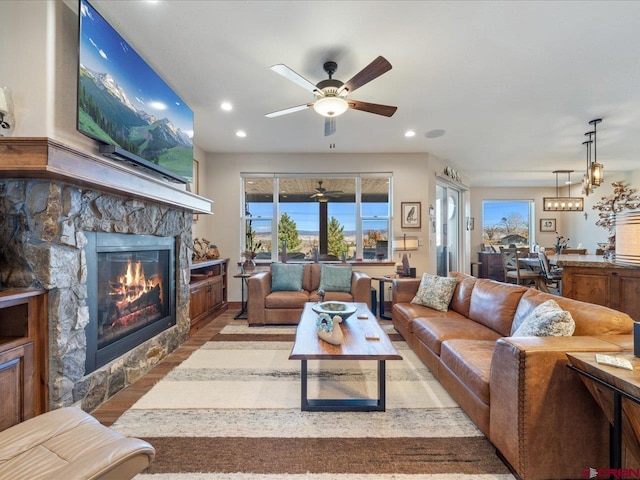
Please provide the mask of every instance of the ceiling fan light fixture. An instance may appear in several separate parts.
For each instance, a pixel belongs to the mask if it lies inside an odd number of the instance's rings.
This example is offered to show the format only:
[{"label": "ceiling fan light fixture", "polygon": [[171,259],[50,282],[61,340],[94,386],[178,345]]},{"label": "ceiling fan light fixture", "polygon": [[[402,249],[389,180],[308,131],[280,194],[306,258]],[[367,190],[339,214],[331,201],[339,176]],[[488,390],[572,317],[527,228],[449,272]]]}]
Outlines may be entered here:
[{"label": "ceiling fan light fixture", "polygon": [[345,99],[335,96],[329,96],[318,99],[314,104],[313,107],[316,112],[323,116],[328,117],[336,117],[344,113],[349,107],[348,103]]}]

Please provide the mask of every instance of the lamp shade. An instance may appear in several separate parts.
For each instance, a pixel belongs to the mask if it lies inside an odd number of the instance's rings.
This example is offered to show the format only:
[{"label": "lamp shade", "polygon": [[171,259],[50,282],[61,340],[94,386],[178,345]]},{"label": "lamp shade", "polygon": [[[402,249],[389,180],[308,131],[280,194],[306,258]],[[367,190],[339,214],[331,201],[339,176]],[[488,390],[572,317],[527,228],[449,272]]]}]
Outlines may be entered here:
[{"label": "lamp shade", "polygon": [[600,186],[603,180],[603,166],[601,163],[593,162],[591,165],[591,178],[590,178],[592,186]]},{"label": "lamp shade", "polygon": [[0,112],[4,114],[10,113],[9,105],[11,102],[11,90],[7,87],[0,87]]},{"label": "lamp shade", "polygon": [[634,212],[620,213],[616,214],[615,223],[615,229],[616,233],[615,242],[615,252],[614,263],[623,265],[640,266],[640,211],[632,211]]},{"label": "lamp shade", "polygon": [[407,236],[405,235],[401,237],[395,237],[392,243],[392,247],[394,251],[411,251],[418,250],[419,244],[418,237],[412,236]]},{"label": "lamp shade", "polygon": [[335,96],[329,96],[318,99],[314,104],[313,107],[316,112],[326,117],[333,117],[338,116],[344,113],[348,108],[348,103],[342,98]]}]

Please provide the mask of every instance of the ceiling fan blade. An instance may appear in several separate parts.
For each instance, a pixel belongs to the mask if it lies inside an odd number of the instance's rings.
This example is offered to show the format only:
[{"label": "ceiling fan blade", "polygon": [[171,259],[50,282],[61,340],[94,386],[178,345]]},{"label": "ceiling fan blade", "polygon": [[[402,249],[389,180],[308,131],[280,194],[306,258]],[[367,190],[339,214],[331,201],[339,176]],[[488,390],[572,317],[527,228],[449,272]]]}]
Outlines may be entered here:
[{"label": "ceiling fan blade", "polygon": [[317,90],[316,85],[312,83],[302,76],[285,65],[283,64],[272,65],[271,69],[275,72],[281,75],[291,81],[297,84],[308,91],[313,92]]},{"label": "ceiling fan blade", "polygon": [[314,104],[312,103],[307,103],[309,104],[305,104],[281,110],[275,111],[264,115],[267,116],[265,117],[271,118],[287,114],[296,112],[310,107]]},{"label": "ceiling fan blade", "polygon": [[345,88],[348,92],[352,92],[369,82],[380,76],[388,71],[392,68],[391,64],[382,56],[378,56],[375,60],[368,65],[343,85],[338,91],[340,94]]},{"label": "ceiling fan blade", "polygon": [[354,100],[348,99],[349,108],[354,109],[385,116],[389,117],[393,116],[397,109],[397,106],[392,106],[376,104]]},{"label": "ceiling fan blade", "polygon": [[325,120],[324,136],[329,136],[334,134],[336,130],[336,121],[334,117],[326,117]]}]

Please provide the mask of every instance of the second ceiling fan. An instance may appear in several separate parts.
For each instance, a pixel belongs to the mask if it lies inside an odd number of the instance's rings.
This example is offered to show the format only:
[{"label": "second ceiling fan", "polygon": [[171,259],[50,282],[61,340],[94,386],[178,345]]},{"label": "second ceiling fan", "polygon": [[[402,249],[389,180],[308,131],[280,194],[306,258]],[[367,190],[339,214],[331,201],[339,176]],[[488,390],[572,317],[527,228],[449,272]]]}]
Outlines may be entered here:
[{"label": "second ceiling fan", "polygon": [[316,97],[316,101],[265,114],[270,118],[303,110],[312,107],[316,112],[325,117],[325,137],[335,133],[335,118],[343,113],[348,109],[353,109],[390,117],[395,113],[398,107],[370,103],[346,98],[350,93],[385,73],[393,67],[384,57],[380,56],[345,83],[332,77],[337,69],[337,62],[324,62],[323,68],[330,78],[321,81],[315,85],[285,65],[279,64],[272,66],[272,70],[313,93]]}]

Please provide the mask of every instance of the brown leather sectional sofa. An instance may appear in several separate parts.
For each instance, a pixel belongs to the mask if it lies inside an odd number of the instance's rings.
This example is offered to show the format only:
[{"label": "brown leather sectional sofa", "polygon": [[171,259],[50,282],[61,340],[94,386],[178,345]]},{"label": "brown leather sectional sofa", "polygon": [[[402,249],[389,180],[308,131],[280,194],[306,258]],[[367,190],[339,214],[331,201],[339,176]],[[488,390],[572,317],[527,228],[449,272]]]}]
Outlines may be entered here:
[{"label": "brown leather sectional sofa", "polygon": [[[524,480],[582,478],[585,468],[606,468],[609,464],[609,423],[576,373],[567,368],[566,352],[614,352],[633,349],[633,320],[626,314],[601,306],[560,297],[525,287],[472,277],[459,273],[450,273],[459,280],[447,313],[411,303],[421,279],[395,279],[392,288],[392,313],[394,326],[434,375],[493,444],[515,473]],[[539,304],[551,298],[572,315],[576,325],[573,337],[510,337],[512,324],[518,323]]]},{"label": "brown leather sectional sofa", "polygon": [[[317,291],[320,284],[321,270],[321,263],[305,263],[302,284],[303,291],[281,291],[271,292],[271,271],[257,273],[248,279],[248,292],[247,315],[248,322],[250,326],[270,324],[298,324],[306,302],[318,302]],[[325,301],[365,302],[371,309],[371,278],[364,272],[352,271],[351,292],[325,292]]]}]

